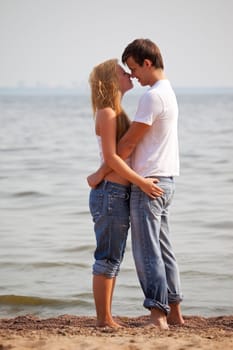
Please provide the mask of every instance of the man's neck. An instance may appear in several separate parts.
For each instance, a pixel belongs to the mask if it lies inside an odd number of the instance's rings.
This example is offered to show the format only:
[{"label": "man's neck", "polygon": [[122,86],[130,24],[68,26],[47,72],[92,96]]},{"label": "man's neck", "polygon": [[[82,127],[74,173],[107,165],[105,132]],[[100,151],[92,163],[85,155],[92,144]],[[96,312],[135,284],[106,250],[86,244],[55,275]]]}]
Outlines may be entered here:
[{"label": "man's neck", "polygon": [[148,85],[152,86],[157,82],[160,80],[164,80],[167,79],[165,75],[164,70],[160,69],[156,69],[153,71],[152,80],[151,78],[151,83]]}]

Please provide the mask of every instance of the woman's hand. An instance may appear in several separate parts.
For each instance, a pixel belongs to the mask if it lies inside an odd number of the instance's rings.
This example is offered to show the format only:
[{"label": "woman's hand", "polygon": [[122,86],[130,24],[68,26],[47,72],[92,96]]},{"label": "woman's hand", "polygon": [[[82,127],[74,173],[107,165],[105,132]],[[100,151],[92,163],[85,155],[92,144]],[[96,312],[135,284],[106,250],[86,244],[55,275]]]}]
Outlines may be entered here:
[{"label": "woman's hand", "polygon": [[150,197],[154,199],[163,195],[164,191],[157,185],[156,185],[159,181],[158,179],[154,178],[144,178],[143,183],[140,187],[143,192],[144,192]]},{"label": "woman's hand", "polygon": [[100,176],[100,172],[97,171],[97,172],[90,174],[87,178],[88,185],[92,188],[96,188],[97,186],[102,180],[103,179],[101,175]]}]

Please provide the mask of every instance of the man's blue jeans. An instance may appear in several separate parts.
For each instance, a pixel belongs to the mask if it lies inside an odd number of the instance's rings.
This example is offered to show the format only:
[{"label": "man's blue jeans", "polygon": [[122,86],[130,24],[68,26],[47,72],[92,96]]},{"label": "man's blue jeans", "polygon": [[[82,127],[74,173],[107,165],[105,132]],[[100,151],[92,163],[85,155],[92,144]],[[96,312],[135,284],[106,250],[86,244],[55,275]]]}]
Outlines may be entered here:
[{"label": "man's blue jeans", "polygon": [[168,218],[168,211],[171,204],[174,193],[175,187],[174,181],[172,177],[157,177],[160,181],[157,185],[164,190],[164,195],[153,200],[136,186],[132,184],[131,189],[130,214],[131,220],[132,242],[133,253],[137,272],[140,283],[145,296],[144,307],[149,309],[154,308],[158,308],[168,315],[170,310],[169,303],[179,303],[182,299],[180,287],[180,280],[178,267],[171,243],[170,236]]}]

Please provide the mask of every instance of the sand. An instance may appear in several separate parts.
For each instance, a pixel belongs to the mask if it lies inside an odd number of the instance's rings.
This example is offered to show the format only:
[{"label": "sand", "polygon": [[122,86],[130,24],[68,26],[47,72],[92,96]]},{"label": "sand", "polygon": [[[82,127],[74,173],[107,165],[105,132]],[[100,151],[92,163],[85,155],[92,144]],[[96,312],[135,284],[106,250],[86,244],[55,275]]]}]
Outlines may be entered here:
[{"label": "sand", "polygon": [[41,319],[31,315],[26,315],[14,318],[6,319],[0,319],[0,350],[11,350],[15,349],[22,350],[79,350],[83,349],[92,350],[139,350],[143,349],[154,350],[167,350],[204,349],[212,350],[216,349],[227,350],[233,349],[233,316],[226,316],[205,318],[197,316],[185,316],[185,326],[170,326],[170,329],[166,331],[160,331],[153,327],[145,327],[148,318],[144,316],[134,318],[128,317],[116,317],[116,320],[124,324],[123,328],[116,330],[105,328],[99,328],[95,327],[95,317],[90,317],[63,315],[55,318]]}]

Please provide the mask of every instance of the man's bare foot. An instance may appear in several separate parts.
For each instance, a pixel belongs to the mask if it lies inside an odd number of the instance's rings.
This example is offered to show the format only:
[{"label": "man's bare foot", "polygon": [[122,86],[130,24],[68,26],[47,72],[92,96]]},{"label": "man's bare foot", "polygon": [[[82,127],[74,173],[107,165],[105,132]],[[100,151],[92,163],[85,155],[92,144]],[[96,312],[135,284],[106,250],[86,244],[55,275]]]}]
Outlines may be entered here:
[{"label": "man's bare foot", "polygon": [[181,311],[180,304],[169,304],[170,308],[170,312],[167,318],[167,322],[171,325],[177,325],[181,326],[185,323],[183,318],[182,315]]},{"label": "man's bare foot", "polygon": [[148,325],[152,325],[159,328],[161,330],[168,330],[169,328],[167,323],[167,319],[165,313],[160,310],[156,308],[152,308],[154,309],[151,309],[150,321],[149,321]]}]

